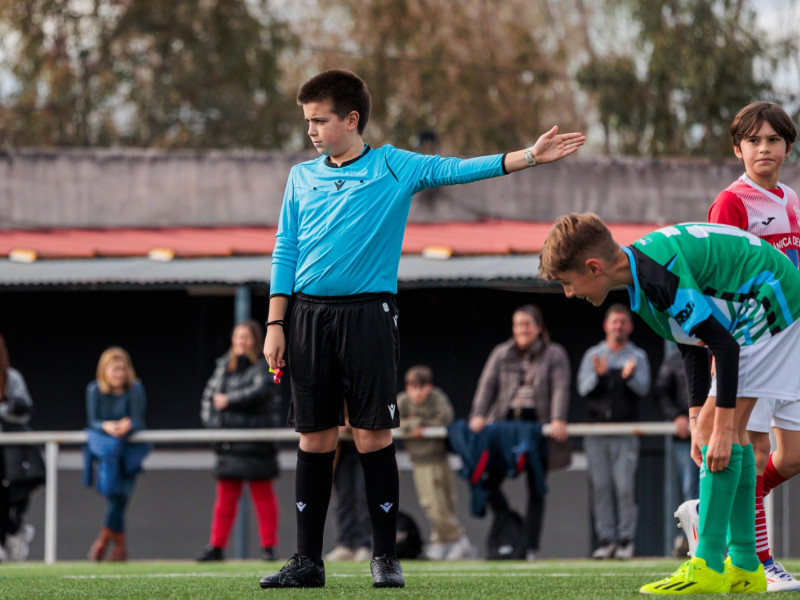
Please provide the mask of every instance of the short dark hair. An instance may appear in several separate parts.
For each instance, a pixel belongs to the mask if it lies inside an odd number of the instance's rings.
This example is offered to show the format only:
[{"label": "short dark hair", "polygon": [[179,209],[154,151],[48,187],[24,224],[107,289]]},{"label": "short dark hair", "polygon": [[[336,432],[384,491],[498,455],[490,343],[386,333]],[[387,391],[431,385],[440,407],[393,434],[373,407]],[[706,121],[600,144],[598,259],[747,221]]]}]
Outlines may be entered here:
[{"label": "short dark hair", "polygon": [[797,129],[790,116],[778,105],[772,102],[762,101],[757,101],[746,106],[737,113],[730,126],[730,133],[734,147],[739,147],[741,140],[747,136],[755,134],[765,121],[769,123],[775,131],[786,141],[787,147],[793,144],[797,137]]},{"label": "short dark hair", "polygon": [[405,376],[405,381],[406,385],[421,386],[433,384],[433,372],[427,365],[415,365],[408,369]]},{"label": "short dark hair", "polygon": [[605,320],[609,318],[611,314],[617,313],[624,314],[632,321],[633,319],[631,311],[628,306],[621,303],[615,303],[610,305],[605,314],[604,319]]},{"label": "short dark hair", "polygon": [[297,102],[302,105],[314,102],[331,101],[334,113],[342,120],[352,111],[359,113],[359,121],[357,127],[358,133],[362,135],[369,119],[371,108],[371,97],[365,82],[357,75],[351,71],[340,69],[331,69],[322,72],[307,81],[301,88],[297,96]]}]

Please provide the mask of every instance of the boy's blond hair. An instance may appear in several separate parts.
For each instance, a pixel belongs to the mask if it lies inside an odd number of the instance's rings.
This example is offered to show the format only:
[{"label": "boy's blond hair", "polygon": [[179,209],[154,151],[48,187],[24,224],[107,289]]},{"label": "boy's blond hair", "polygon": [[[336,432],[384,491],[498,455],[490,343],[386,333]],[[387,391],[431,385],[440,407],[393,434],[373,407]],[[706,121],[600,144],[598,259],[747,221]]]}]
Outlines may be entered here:
[{"label": "boy's blond hair", "polygon": [[571,213],[557,219],[547,236],[540,256],[539,277],[545,280],[557,279],[557,274],[569,271],[583,272],[584,262],[589,258],[596,258],[613,261],[620,249],[619,244],[612,238],[611,233],[603,221],[594,213]]}]

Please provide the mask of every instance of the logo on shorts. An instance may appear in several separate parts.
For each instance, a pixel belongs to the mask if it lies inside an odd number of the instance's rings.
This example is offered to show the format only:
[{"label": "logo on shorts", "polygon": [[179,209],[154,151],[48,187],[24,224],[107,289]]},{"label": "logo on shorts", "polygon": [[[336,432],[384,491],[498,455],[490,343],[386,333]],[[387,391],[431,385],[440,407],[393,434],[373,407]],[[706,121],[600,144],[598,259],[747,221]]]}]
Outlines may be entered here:
[{"label": "logo on shorts", "polygon": [[379,506],[387,514],[392,507],[394,503],[389,502],[385,502]]},{"label": "logo on shorts", "polygon": [[390,412],[391,418],[394,419],[396,406],[395,404],[391,404],[387,406]]},{"label": "logo on shorts", "polygon": [[306,503],[301,502],[297,502],[296,505],[299,511],[302,512],[307,505]]}]

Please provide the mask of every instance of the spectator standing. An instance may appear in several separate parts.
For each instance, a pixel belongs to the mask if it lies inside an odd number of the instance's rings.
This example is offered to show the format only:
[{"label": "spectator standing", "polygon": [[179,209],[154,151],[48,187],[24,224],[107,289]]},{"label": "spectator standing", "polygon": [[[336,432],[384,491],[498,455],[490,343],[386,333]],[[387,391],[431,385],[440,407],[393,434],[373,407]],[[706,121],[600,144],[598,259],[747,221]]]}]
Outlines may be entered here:
[{"label": "spectator standing", "polygon": [[[674,427],[673,450],[674,461],[677,468],[682,503],[696,498],[699,494],[699,469],[691,456],[691,437],[689,417],[689,396],[682,356],[673,342],[665,342],[666,351],[653,386],[653,394],[661,412],[666,419],[672,422]],[[689,551],[689,543],[687,537],[680,533],[675,539],[673,554],[677,557],[685,557]]]},{"label": "spectator standing", "polygon": [[[233,429],[255,429],[275,427],[280,417],[280,400],[277,387],[260,352],[263,341],[263,330],[260,324],[252,319],[237,323],[232,332],[230,349],[217,360],[215,369],[205,387],[201,403],[201,418],[205,427]],[[209,543],[197,557],[198,562],[224,560],[224,552],[237,515],[241,495],[246,481],[255,508],[263,560],[274,560],[279,516],[279,508],[272,481],[279,473],[275,444],[271,442],[220,442],[215,445],[216,459],[215,476],[217,480]]]},{"label": "spectator standing", "polygon": [[[26,560],[35,532],[33,525],[24,522],[24,516],[28,508],[31,494],[35,488],[44,483],[44,464],[38,448],[30,445],[18,446],[0,446],[0,561],[12,560],[17,561]],[[11,366],[5,341],[0,334],[0,432],[30,431],[29,422],[33,412],[33,403],[23,376]]]},{"label": "spectator standing", "polygon": [[[549,445],[549,457],[541,456],[543,470],[560,463],[569,462],[569,451],[566,426],[569,408],[571,374],[567,354],[562,346],[551,341],[538,305],[524,305],[515,310],[512,316],[512,338],[496,346],[491,353],[482,371],[473,401],[468,428],[477,433],[494,421],[516,419],[551,424],[551,439],[562,443]],[[533,560],[539,547],[546,498],[538,491],[537,478],[531,464],[526,464],[528,496],[524,523],[526,539],[524,559]],[[500,488],[491,491],[488,502],[496,516],[509,506]]]},{"label": "spectator standing", "polygon": [[471,557],[472,545],[457,517],[457,502],[454,476],[448,460],[447,446],[444,439],[423,439],[424,428],[434,426],[445,427],[452,422],[454,415],[452,404],[446,394],[439,388],[434,386],[432,369],[423,365],[410,367],[405,376],[405,390],[398,395],[398,409],[400,413],[400,431],[407,436],[405,446],[412,461],[414,482],[420,504],[425,512],[431,527],[430,543],[426,551],[427,558],[434,560],[458,560]]},{"label": "spectator standing", "polygon": [[[634,327],[630,310],[622,304],[612,304],[607,311],[603,323],[605,340],[587,350],[581,361],[577,378],[578,395],[586,398],[588,410],[588,423],[629,422],[638,420],[638,404],[649,392],[651,377],[647,354],[629,339]],[[584,439],[584,447],[587,458],[592,500],[592,510],[598,543],[591,556],[597,559],[615,558],[630,559],[633,555],[638,513],[635,495],[635,481],[639,450],[639,438],[634,435],[588,436]]]},{"label": "spectator standing", "polygon": [[145,388],[137,379],[129,354],[122,347],[112,347],[103,352],[98,362],[95,380],[89,383],[86,390],[87,434],[88,439],[85,454],[84,483],[90,485],[94,460],[98,462],[97,490],[106,497],[107,509],[104,524],[88,555],[91,560],[102,561],[109,547],[114,546],[108,557],[108,561],[126,561],[128,556],[125,533],[125,513],[131,497],[135,481],[144,459],[149,449],[149,445],[127,443],[127,439],[132,433],[145,430],[146,396]]}]

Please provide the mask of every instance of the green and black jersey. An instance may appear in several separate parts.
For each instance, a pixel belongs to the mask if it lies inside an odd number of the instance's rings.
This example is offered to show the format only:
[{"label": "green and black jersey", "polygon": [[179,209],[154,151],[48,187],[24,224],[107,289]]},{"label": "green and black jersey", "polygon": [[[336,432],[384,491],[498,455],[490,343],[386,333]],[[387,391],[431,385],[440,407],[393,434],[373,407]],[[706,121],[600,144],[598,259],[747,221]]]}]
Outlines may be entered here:
[{"label": "green and black jersey", "polygon": [[761,239],[739,228],[707,223],[683,223],[654,231],[623,249],[629,257],[634,283],[628,287],[632,310],[638,314],[662,337],[683,344],[697,345],[703,343],[696,335],[696,327],[711,317],[721,324],[741,346],[759,343],[786,328],[800,317],[800,272],[785,255]]}]

